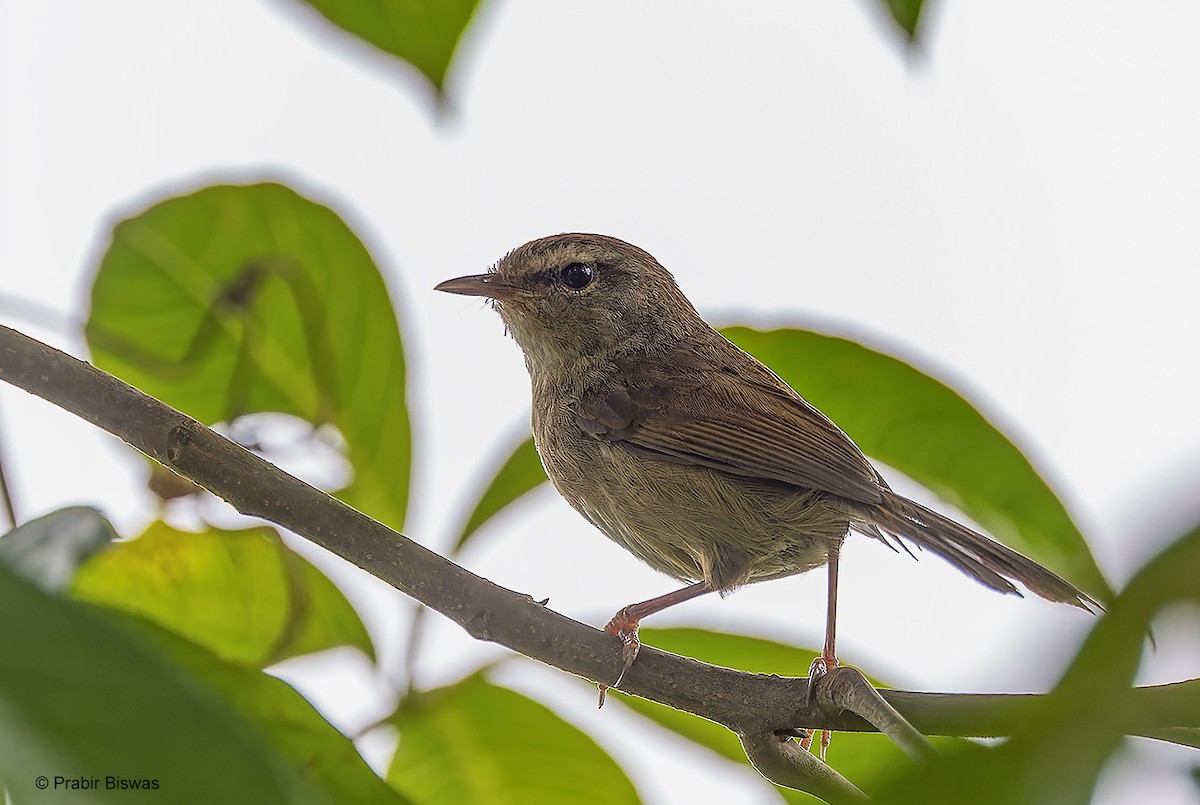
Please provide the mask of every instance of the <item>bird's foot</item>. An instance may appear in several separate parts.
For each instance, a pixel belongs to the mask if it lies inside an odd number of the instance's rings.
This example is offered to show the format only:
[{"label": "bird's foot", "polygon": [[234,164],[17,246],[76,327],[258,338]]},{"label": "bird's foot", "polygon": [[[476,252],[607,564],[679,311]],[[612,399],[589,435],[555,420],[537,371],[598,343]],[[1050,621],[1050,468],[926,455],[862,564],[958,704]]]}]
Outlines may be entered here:
[{"label": "bird's foot", "polygon": [[839,666],[837,659],[832,655],[824,652],[815,657],[810,665],[809,674],[809,683],[808,697],[810,702],[813,694],[813,690],[812,686],[815,681]]},{"label": "bird's foot", "polygon": [[[610,687],[618,687],[629,669],[636,659],[641,645],[638,637],[639,619],[635,618],[630,611],[632,607],[625,607],[616,614],[605,627],[605,631],[618,637],[622,642],[622,650],[623,668],[617,679]],[[599,707],[603,707],[609,685],[599,684]]]},{"label": "bird's foot", "polygon": [[[822,676],[839,667],[836,657],[826,651],[814,658],[810,665],[809,674],[809,679],[806,698],[811,705],[816,683]],[[831,741],[831,731],[823,728],[820,733],[818,754],[821,760],[825,760],[828,747]],[[813,734],[811,731],[801,739],[801,747],[806,751],[810,751],[813,740]]]}]

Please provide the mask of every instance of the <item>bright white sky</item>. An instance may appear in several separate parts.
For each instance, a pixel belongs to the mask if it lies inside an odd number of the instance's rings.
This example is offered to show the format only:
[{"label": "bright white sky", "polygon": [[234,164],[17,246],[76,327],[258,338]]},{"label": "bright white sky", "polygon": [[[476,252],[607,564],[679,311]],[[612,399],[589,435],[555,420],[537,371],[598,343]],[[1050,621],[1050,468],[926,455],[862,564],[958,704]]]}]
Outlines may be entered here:
[{"label": "bright white sky", "polygon": [[[959,2],[935,7],[923,52],[907,58],[873,3],[493,2],[482,11],[451,76],[449,110],[436,115],[429,93],[406,69],[320,28],[288,2],[0,3],[0,320],[82,355],[80,336],[29,321],[17,299],[81,318],[91,274],[112,222],[163,196],[212,181],[281,178],[339,209],[376,252],[399,308],[411,363],[410,397],[419,434],[416,499],[408,534],[431,547],[444,547],[479,465],[522,428],[529,390],[518,351],[486,307],[430,290],[442,278],[481,271],[519,242],[561,230],[609,232],[647,248],[672,270],[700,310],[718,323],[819,323],[911,357],[969,394],[1031,453],[1087,532],[1101,566],[1118,585],[1196,515],[1200,454],[1200,313],[1200,55],[1200,7],[1192,2]],[[917,563],[854,539],[844,553],[839,638],[841,658],[903,686],[934,690],[1043,690],[1052,685],[1091,622],[1069,608],[992,594],[931,557]],[[612,546],[548,491],[489,531],[461,559],[473,570],[596,625],[624,604],[664,592],[673,585]],[[151,515],[140,490],[143,468],[105,435],[6,385],[0,388],[0,443],[24,517],[78,502],[98,505],[131,534]],[[747,772],[698,759],[614,707],[595,713],[592,693],[555,673],[518,662],[501,671],[503,681],[547,698],[628,766],[649,803],[682,803],[697,792],[744,797]],[[823,620],[823,573],[687,604],[653,621],[736,629],[817,645]],[[1199,801],[1183,774],[1196,754],[1136,744],[1114,765],[1097,803]],[[352,731],[382,713],[372,683],[354,660],[295,672],[335,721]],[[398,664],[408,609],[391,591],[338,566],[390,663]],[[428,686],[447,681],[497,653],[443,622],[433,624],[419,679]],[[1164,625],[1142,680],[1156,682],[1195,676],[1200,634],[1192,627]],[[374,763],[386,757],[385,741],[364,746]]]}]

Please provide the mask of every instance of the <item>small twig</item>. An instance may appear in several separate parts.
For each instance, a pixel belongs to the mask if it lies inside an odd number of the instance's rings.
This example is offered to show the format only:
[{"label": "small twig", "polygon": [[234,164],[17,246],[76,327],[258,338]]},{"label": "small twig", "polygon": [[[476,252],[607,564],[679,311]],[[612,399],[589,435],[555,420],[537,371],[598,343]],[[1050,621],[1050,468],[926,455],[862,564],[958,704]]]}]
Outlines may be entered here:
[{"label": "small twig", "polygon": [[83,330],[83,322],[76,316],[31,299],[0,293],[0,314],[25,321],[40,328],[76,338]]},{"label": "small twig", "polygon": [[799,744],[790,738],[782,737],[770,731],[756,731],[752,733],[737,733],[750,762],[767,780],[779,785],[807,792],[830,803],[859,803],[866,800],[864,793],[832,768],[809,752],[802,749]]},{"label": "small twig", "polygon": [[423,637],[425,616],[428,608],[418,603],[413,611],[408,637],[403,657],[403,666],[401,683],[399,687],[401,698],[406,698],[414,691],[417,659],[420,643]]},{"label": "small twig", "polygon": [[812,689],[813,703],[837,710],[846,710],[860,716],[890,738],[913,759],[920,762],[930,762],[937,754],[930,742],[893,707],[880,694],[860,671],[851,667],[839,667],[818,678]]}]

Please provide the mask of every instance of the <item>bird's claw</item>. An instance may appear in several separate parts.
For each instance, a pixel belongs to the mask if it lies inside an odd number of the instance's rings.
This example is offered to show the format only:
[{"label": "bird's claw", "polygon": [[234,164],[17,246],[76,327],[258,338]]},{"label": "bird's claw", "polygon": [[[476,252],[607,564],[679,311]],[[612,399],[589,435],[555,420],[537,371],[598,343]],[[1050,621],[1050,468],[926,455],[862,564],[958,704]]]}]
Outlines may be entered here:
[{"label": "bird's claw", "polygon": [[837,658],[829,654],[823,653],[814,658],[809,669],[809,682],[807,692],[807,702],[811,703],[815,688],[815,684],[819,678],[823,676],[839,666]]},{"label": "bird's claw", "polygon": [[[821,761],[826,761],[827,749],[831,742],[831,731],[823,728],[820,732],[818,755]],[[800,746],[806,752],[811,750],[813,739],[814,731],[809,731],[807,735],[800,740]]]},{"label": "bird's claw", "polygon": [[[831,654],[824,652],[815,658],[810,665],[809,674],[809,679],[806,696],[807,703],[811,705],[817,681],[831,671],[839,667],[837,659]],[[820,760],[825,761],[828,747],[831,741],[831,731],[827,729],[820,730],[819,748],[818,752]],[[813,735],[811,731],[800,742],[802,748],[806,751],[810,751],[813,740]]]},{"label": "bird's claw", "polygon": [[605,631],[618,637],[622,643],[622,653],[623,667],[615,682],[611,686],[598,683],[599,693],[598,707],[603,707],[606,699],[606,692],[609,687],[619,687],[626,674],[636,659],[641,646],[638,636],[638,630],[639,622],[630,618],[624,609],[615,615],[605,627]]}]

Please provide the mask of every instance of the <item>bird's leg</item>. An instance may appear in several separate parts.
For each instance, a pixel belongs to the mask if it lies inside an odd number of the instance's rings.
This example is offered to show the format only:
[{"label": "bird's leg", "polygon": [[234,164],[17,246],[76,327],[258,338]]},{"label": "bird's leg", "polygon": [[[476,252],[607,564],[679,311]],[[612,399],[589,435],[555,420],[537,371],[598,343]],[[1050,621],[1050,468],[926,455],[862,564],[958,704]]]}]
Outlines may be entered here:
[{"label": "bird's leg", "polygon": [[[638,630],[641,619],[670,607],[712,591],[707,581],[700,581],[683,588],[652,599],[626,606],[616,613],[604,628],[608,632],[617,636],[622,642],[623,669],[612,687],[619,686],[625,674],[633,664],[640,648],[638,637]],[[603,706],[608,685],[599,684],[599,707]]]},{"label": "bird's leg", "polygon": [[[828,593],[826,631],[824,646],[821,655],[813,659],[809,670],[808,699],[811,701],[817,679],[832,670],[838,667],[835,650],[836,626],[836,611],[839,546],[831,547],[828,553]],[[824,760],[831,738],[831,731],[824,728],[821,732],[819,744],[819,757]],[[810,748],[812,740],[811,732],[800,744],[806,751]]]}]

